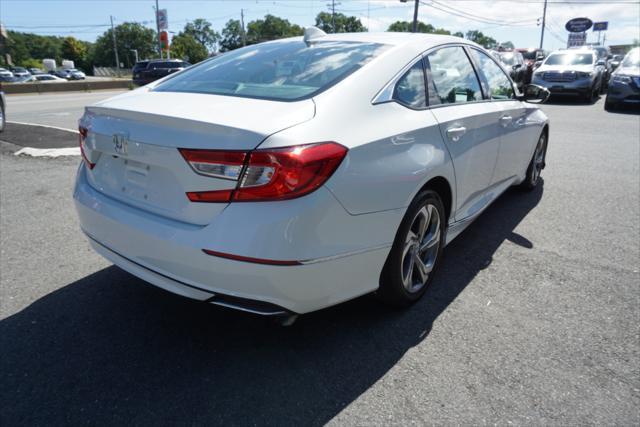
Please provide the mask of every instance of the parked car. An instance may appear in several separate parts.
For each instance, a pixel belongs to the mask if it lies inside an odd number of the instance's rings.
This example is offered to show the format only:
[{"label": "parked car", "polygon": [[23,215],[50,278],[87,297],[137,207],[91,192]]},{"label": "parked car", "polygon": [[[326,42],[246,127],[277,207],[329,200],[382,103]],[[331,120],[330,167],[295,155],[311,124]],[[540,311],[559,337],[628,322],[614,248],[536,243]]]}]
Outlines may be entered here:
[{"label": "parked car", "polygon": [[562,95],[577,96],[588,102],[593,102],[604,87],[604,71],[605,65],[603,60],[597,60],[597,54],[592,50],[558,50],[547,56],[541,66],[537,68],[533,75],[533,84],[548,88],[553,95]]},{"label": "parked car", "polygon": [[48,74],[44,74],[40,75],[37,75],[33,76],[36,82],[44,83],[55,82],[62,82],[66,81],[66,79],[58,77],[54,75]]},{"label": "parked car", "polygon": [[9,83],[17,82],[19,79],[11,74],[7,75],[0,74],[0,82]]},{"label": "parked car", "polygon": [[531,83],[532,76],[533,72],[536,67],[536,63],[542,61],[545,57],[545,51],[541,49],[533,48],[519,48],[514,50],[522,54],[525,63],[526,69],[525,80],[525,84]]},{"label": "parked car", "polygon": [[[540,109],[523,101],[545,101],[549,91],[532,85],[520,96],[504,69],[480,45],[455,37],[429,34],[349,33],[327,35],[314,27],[299,37],[248,46],[202,62],[173,77],[87,107],[78,128],[83,162],[77,174],[74,197],[81,227],[95,250],[117,265],[159,287],[195,299],[265,315],[287,315],[310,312],[372,292],[388,303],[405,306],[417,301],[426,290],[441,259],[443,249],[502,193],[515,184],[532,191],[538,185],[548,145],[548,119]],[[293,62],[292,66],[280,69],[277,64]]]},{"label": "parked car", "polygon": [[29,68],[28,71],[33,75],[41,74],[45,74],[45,73],[42,69],[38,68]]},{"label": "parked car", "polygon": [[[139,68],[134,67],[133,74],[133,80],[136,85],[145,85],[168,75],[182,70],[192,65],[184,61],[178,60],[163,59],[165,60],[158,60],[142,61]],[[146,66],[142,68],[142,63],[147,62]]]},{"label": "parked car", "polygon": [[605,102],[605,110],[612,110],[622,105],[632,105],[637,108],[640,107],[640,48],[634,48],[625,56],[620,65],[613,73],[609,85]]},{"label": "parked car", "polygon": [[523,57],[521,53],[517,51],[504,51],[502,52],[497,52],[497,57],[500,62],[507,70],[520,91],[524,90],[524,88],[527,76],[527,68]]},{"label": "parked car", "polygon": [[14,76],[17,77],[25,77],[30,76],[30,73],[25,68],[21,67],[13,67],[11,70]]},{"label": "parked car", "polygon": [[0,77],[14,77],[12,72],[4,68],[0,68]]},{"label": "parked car", "polygon": [[61,79],[67,80],[70,79],[70,74],[69,70],[65,69],[57,69],[59,70],[54,70],[50,71],[50,75],[52,75]]},{"label": "parked car", "polygon": [[611,68],[614,70],[617,69],[620,64],[624,58],[624,55],[616,54],[617,55],[613,55],[611,60],[610,61]]},{"label": "parked car", "polygon": [[70,80],[83,80],[87,77],[83,71],[73,68],[75,69],[66,69],[68,77],[66,77]]},{"label": "parked car", "polygon": [[5,128],[6,124],[6,100],[4,92],[0,90],[0,132],[3,132]]}]

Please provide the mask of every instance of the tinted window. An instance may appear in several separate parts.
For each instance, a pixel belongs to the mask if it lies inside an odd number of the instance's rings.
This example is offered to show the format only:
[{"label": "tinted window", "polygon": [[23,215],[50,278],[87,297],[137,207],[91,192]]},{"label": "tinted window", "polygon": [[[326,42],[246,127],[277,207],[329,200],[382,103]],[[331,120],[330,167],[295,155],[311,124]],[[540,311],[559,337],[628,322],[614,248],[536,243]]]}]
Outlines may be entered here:
[{"label": "tinted window", "polygon": [[444,104],[449,103],[459,103],[477,101],[482,99],[482,95],[479,83],[474,71],[469,60],[462,47],[450,47],[440,49],[428,55],[431,79],[430,86],[432,86],[440,102]]},{"label": "tinted window", "polygon": [[489,92],[491,99],[509,99],[513,98],[514,94],[513,88],[510,80],[499,65],[491,58],[482,52],[475,49],[471,49],[472,54],[476,60],[489,85]]},{"label": "tinted window", "polygon": [[426,107],[425,95],[426,93],[424,72],[422,62],[419,61],[411,67],[398,81],[395,86],[393,98],[402,104],[414,108],[422,108]]},{"label": "tinted window", "polygon": [[301,40],[289,40],[251,46],[233,51],[205,61],[158,85],[154,90],[162,91],[207,93],[279,100],[294,100],[311,96],[324,90],[358,69],[385,49],[385,45],[373,43],[329,41],[308,45]]}]

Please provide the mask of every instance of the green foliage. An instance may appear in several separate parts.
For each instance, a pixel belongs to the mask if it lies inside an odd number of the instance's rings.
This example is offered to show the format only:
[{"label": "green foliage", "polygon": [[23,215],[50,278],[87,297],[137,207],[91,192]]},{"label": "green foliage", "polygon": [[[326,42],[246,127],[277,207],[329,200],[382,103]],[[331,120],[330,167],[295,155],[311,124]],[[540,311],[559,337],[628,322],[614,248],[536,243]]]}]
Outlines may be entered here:
[{"label": "green foliage", "polygon": [[220,50],[224,52],[236,49],[242,46],[242,30],[240,21],[232,19],[227,22],[222,30],[222,35],[220,41]]},{"label": "green foliage", "polygon": [[[135,61],[135,59],[132,49],[137,49],[140,60],[157,56],[157,40],[155,31],[137,23],[124,23],[115,27],[115,31],[117,39],[117,46],[119,58],[126,68],[132,67]],[[112,30],[110,29],[96,39],[94,55],[94,63],[99,66],[116,67],[113,47]]]},{"label": "green foliage", "polygon": [[200,18],[186,24],[183,33],[190,36],[203,46],[209,51],[215,51],[220,38],[220,34],[213,30],[212,25],[209,21]]},{"label": "green foliage", "polygon": [[500,43],[500,46],[507,49],[514,49],[515,47],[515,46],[511,41],[508,41]]},{"label": "green foliage", "polygon": [[35,59],[31,58],[30,58],[20,62],[18,65],[28,69],[29,68],[35,68],[44,69],[43,63],[42,60]]},{"label": "green foliage", "polygon": [[477,30],[471,30],[466,33],[466,37],[467,39],[476,43],[484,47],[489,49],[493,49],[497,47],[497,41],[491,37],[485,35],[481,32]]},{"label": "green foliage", "polygon": [[[347,16],[341,13],[336,13],[332,22],[332,14],[327,12],[320,12],[316,18],[316,27],[328,33],[337,33],[360,32],[366,32],[367,28],[362,23],[359,18],[352,16]],[[332,23],[335,23],[335,30],[333,27]]]},{"label": "green foliage", "polygon": [[82,62],[86,59],[88,51],[87,46],[78,40],[73,37],[69,36],[64,39],[61,48],[62,55],[63,59],[73,60],[75,64],[76,63]]},{"label": "green foliage", "polygon": [[[448,30],[441,28],[437,28],[430,24],[426,24],[421,21],[417,21],[417,32],[422,33],[449,35],[451,34]],[[412,22],[406,21],[396,21],[388,27],[387,31],[394,32],[412,32]]]},{"label": "green foliage", "polygon": [[456,37],[463,38],[464,38],[464,33],[463,33],[459,31],[455,32],[452,35]]},{"label": "green foliage", "polygon": [[299,36],[303,34],[303,28],[296,24],[292,24],[287,20],[268,14],[264,18],[249,22],[247,26],[247,44],[253,44],[271,40],[289,37]]},{"label": "green foliage", "polygon": [[171,56],[185,60],[191,63],[197,63],[207,58],[208,54],[207,48],[190,34],[182,32],[173,37],[171,45]]},{"label": "green foliage", "polygon": [[63,38],[51,36],[44,36],[28,33],[23,33],[12,31],[8,31],[8,36],[2,48],[2,57],[5,53],[10,54],[13,64],[19,64],[32,58],[39,59],[49,58],[54,59],[58,62],[62,60],[62,49]]}]

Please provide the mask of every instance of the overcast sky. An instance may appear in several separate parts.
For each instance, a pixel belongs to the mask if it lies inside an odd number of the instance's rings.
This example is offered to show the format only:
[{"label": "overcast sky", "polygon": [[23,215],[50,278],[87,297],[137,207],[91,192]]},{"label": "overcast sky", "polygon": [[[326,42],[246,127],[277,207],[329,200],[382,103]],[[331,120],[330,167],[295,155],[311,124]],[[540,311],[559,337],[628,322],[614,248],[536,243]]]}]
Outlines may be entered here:
[{"label": "overcast sky", "polygon": [[[0,19],[7,29],[47,35],[72,35],[80,39],[93,41],[108,28],[110,15],[114,16],[115,24],[134,21],[155,28],[153,7],[156,0],[112,0],[108,1],[90,0],[0,0]],[[477,29],[501,42],[509,40],[519,47],[538,46],[540,39],[540,27],[536,21],[543,16],[543,0],[424,0],[420,6],[419,19],[438,27],[443,27],[453,32]],[[245,23],[270,13],[287,19],[302,26],[313,25],[317,13],[328,10],[327,5],[332,0],[211,0],[207,1],[175,0],[159,0],[160,8],[167,9],[171,31],[179,32],[187,21],[199,18],[207,18],[219,32],[227,20],[234,18],[239,20],[241,8],[245,10]],[[545,34],[544,48],[549,49],[564,47],[567,35],[564,25],[567,20],[574,17],[587,17],[595,21],[609,21],[609,30],[606,34],[607,44],[624,44],[640,38],[640,0],[548,0],[547,17],[548,30]],[[336,11],[359,17],[370,31],[383,31],[395,20],[411,20],[413,15],[413,0],[403,3],[398,0],[340,0]],[[597,41],[597,33],[588,33],[588,42]]]}]

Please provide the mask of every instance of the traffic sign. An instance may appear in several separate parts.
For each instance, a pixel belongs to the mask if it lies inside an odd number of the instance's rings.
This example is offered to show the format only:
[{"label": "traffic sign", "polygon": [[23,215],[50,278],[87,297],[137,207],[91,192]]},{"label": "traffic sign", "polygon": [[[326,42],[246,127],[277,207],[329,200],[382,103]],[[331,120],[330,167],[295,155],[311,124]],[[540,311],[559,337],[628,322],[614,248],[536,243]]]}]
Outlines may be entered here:
[{"label": "traffic sign", "polygon": [[607,31],[608,29],[608,21],[603,21],[601,22],[597,22],[593,23],[593,31]]},{"label": "traffic sign", "polygon": [[565,25],[566,30],[572,33],[580,33],[588,30],[592,27],[593,23],[589,18],[575,18],[568,21]]},{"label": "traffic sign", "polygon": [[167,9],[159,9],[157,12],[157,17],[158,27],[160,31],[167,30],[168,28],[168,20]]}]

